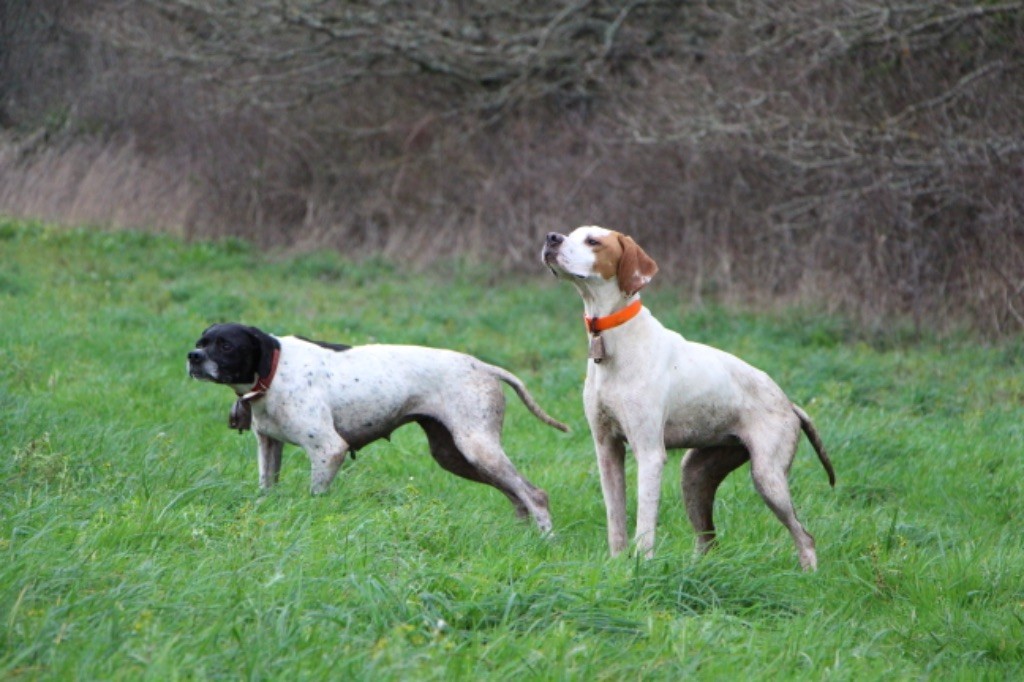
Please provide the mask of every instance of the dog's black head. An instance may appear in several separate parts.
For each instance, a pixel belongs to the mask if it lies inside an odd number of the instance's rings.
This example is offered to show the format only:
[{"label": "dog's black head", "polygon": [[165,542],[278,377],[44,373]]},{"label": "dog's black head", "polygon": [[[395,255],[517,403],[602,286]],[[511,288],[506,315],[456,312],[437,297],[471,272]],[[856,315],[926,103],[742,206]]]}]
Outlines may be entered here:
[{"label": "dog's black head", "polygon": [[274,350],[281,348],[277,339],[254,327],[234,323],[214,324],[205,330],[188,356],[188,371],[190,376],[197,379],[232,385],[252,385],[261,377],[266,377],[270,373]]}]

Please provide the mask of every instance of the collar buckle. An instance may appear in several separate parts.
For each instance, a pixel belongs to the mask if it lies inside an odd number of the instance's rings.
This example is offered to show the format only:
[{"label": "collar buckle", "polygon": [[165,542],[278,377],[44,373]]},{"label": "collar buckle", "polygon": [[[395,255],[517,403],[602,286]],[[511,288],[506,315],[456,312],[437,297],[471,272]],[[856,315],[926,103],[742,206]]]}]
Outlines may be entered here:
[{"label": "collar buckle", "polygon": [[229,414],[229,427],[237,430],[241,433],[251,428],[252,418],[252,411],[250,403],[264,397],[276,374],[281,349],[277,348],[273,353],[270,370],[266,376],[258,376],[255,385],[247,392],[239,395]]}]

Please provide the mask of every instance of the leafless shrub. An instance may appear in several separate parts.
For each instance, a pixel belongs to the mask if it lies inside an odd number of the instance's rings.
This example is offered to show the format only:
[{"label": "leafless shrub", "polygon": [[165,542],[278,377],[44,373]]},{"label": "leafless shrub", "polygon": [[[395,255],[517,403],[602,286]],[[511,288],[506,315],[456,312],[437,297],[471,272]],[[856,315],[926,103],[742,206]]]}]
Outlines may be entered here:
[{"label": "leafless shrub", "polygon": [[[0,206],[10,211],[176,229],[193,236],[243,235],[265,245],[379,253],[423,263],[461,251],[513,268],[534,268],[538,239],[545,231],[593,221],[640,235],[688,300],[815,301],[880,326],[897,314],[935,328],[970,321],[991,334],[1018,332],[1024,325],[1024,158],[1024,2],[927,1],[898,5],[872,0],[693,3],[597,0],[342,3],[328,0],[156,0],[80,3],[48,0],[0,9],[7,49],[0,47],[0,123],[16,131],[0,151]],[[47,84],[27,95],[31,78]]]}]

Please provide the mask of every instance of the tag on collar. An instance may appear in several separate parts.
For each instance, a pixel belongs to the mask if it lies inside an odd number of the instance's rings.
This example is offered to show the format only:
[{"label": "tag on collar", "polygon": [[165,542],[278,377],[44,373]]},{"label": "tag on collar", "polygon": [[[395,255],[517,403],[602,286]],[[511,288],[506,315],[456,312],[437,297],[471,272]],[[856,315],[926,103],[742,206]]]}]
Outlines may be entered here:
[{"label": "tag on collar", "polygon": [[243,398],[238,398],[231,409],[228,422],[231,429],[234,429],[241,433],[251,428],[252,420],[252,410],[250,405],[250,401]]}]

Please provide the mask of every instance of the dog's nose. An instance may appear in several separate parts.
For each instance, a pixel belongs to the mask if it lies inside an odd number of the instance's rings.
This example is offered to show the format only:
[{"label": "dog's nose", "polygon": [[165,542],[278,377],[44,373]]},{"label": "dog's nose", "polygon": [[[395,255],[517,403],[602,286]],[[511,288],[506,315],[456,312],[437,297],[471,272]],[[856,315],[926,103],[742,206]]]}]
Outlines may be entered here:
[{"label": "dog's nose", "polygon": [[546,236],[546,245],[550,247],[557,247],[564,241],[565,237],[559,233],[553,232],[549,232]]},{"label": "dog's nose", "polygon": [[193,363],[201,361],[203,359],[203,355],[201,351],[197,350],[193,350],[188,353],[188,360]]}]

